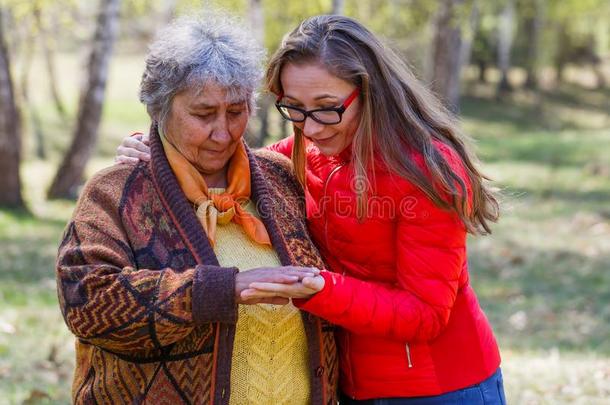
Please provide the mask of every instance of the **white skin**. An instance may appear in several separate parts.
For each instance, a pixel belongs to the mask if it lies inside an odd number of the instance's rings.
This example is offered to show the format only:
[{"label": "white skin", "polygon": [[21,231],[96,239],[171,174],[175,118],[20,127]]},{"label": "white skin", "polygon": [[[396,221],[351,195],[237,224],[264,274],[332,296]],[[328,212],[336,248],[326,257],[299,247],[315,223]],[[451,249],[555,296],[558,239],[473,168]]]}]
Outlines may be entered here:
[{"label": "white skin", "polygon": [[[342,79],[332,74],[325,68],[317,63],[296,64],[288,63],[282,69],[280,78],[284,94],[282,103],[308,110],[340,106],[356,88],[353,84]],[[351,144],[359,122],[361,108],[359,98],[356,98],[343,114],[341,122],[334,125],[326,125],[318,123],[309,117],[302,123],[293,123],[294,127],[299,128],[307,139],[317,146],[321,153],[327,156],[333,156],[339,154]]]},{"label": "white skin", "polygon": [[[318,63],[295,64],[289,63],[282,68],[280,79],[284,93],[283,103],[308,110],[340,106],[356,87],[352,84],[334,75]],[[333,125],[324,125],[316,122],[309,117],[303,123],[293,123],[309,141],[316,145],[323,155],[332,156],[339,154],[350,145],[357,129],[361,110],[360,102],[358,98],[345,110],[340,123]],[[317,274],[303,276],[300,282],[289,283],[274,281],[253,281],[240,294],[241,299],[245,301],[279,298],[307,298],[324,288],[324,279]],[[117,150],[116,162],[131,163],[140,160],[150,161],[150,152],[148,146],[148,137],[144,135],[136,135],[125,138]]]},{"label": "white skin", "polygon": [[196,89],[188,89],[174,96],[170,113],[166,121],[164,134],[169,142],[192,164],[196,167],[210,187],[226,187],[228,163],[240,142],[248,123],[248,107],[245,100],[228,100],[226,89],[214,83],[209,83],[201,92]]},{"label": "white skin", "polygon": [[[248,124],[249,112],[246,100],[231,100],[225,88],[214,83],[209,83],[202,89],[188,89],[176,95],[173,99],[170,113],[166,121],[164,134],[169,142],[192,164],[198,169],[210,187],[226,187],[228,166],[229,162],[241,140]],[[255,282],[275,285],[292,284],[301,284],[300,280],[320,278],[318,269],[292,266],[264,267],[241,272],[236,275],[235,291],[236,302],[243,304],[254,304],[261,303],[284,304],[288,302],[288,298],[276,294],[256,295],[242,294]],[[138,161],[137,157],[131,155],[129,161],[123,157],[117,157],[117,161],[127,162]],[[150,153],[141,147],[138,153]],[[129,148],[128,144],[122,148]]]}]

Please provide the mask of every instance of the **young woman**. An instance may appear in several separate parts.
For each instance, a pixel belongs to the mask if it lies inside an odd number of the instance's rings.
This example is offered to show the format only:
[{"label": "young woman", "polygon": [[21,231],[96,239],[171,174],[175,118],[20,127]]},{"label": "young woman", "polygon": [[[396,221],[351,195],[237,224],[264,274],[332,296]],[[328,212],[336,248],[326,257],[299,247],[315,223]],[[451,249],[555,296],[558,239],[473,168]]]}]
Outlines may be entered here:
[{"label": "young woman", "polygon": [[[342,403],[443,404],[505,404],[498,347],[490,326],[469,283],[466,247],[466,235],[490,233],[489,223],[498,218],[498,203],[477,169],[452,118],[416,78],[398,56],[356,20],[340,16],[318,16],[307,19],[287,35],[270,62],[266,76],[268,89],[277,95],[277,107],[284,118],[293,122],[294,135],[269,148],[292,158],[296,174],[305,189],[308,229],[330,268],[319,275],[294,284],[254,283],[241,296],[250,299],[273,296],[290,297],[298,307],[340,326],[336,334],[340,352]],[[120,161],[130,160],[147,150],[132,137],[119,149]]]}]

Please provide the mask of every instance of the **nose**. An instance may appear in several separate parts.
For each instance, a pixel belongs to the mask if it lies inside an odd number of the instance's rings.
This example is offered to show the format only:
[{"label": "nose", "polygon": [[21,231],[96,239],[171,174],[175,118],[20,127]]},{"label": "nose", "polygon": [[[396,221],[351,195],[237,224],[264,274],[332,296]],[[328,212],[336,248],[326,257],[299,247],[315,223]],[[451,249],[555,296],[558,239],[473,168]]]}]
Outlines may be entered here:
[{"label": "nose", "polygon": [[319,133],[324,129],[324,125],[321,124],[315,121],[310,117],[306,117],[306,118],[303,124],[303,128],[302,130],[304,135],[308,137],[310,137],[314,136]]},{"label": "nose", "polygon": [[229,123],[226,117],[221,116],[217,119],[215,127],[212,135],[215,141],[219,143],[227,143],[231,141],[231,133],[229,127]]}]

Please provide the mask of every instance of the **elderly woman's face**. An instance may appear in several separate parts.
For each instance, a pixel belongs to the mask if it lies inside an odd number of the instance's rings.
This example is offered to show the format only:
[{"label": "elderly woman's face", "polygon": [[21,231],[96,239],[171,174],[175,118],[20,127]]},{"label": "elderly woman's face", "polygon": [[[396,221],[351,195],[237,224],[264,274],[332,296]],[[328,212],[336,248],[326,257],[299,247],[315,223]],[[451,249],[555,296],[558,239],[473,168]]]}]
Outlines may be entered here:
[{"label": "elderly woman's face", "polygon": [[229,99],[230,93],[224,88],[214,83],[209,83],[202,89],[188,89],[174,96],[171,111],[165,125],[165,135],[178,151],[205,176],[215,175],[224,170],[235,151],[246,129],[249,115],[246,99],[234,100]]}]

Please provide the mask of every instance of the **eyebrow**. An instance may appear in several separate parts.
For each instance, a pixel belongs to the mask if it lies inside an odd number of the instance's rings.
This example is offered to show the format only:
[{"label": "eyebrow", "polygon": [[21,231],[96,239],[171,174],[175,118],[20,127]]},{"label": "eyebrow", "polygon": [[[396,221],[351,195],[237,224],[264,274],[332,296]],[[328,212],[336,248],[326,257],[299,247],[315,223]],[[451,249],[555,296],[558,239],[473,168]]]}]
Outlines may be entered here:
[{"label": "eyebrow", "polygon": [[[218,107],[218,105],[210,105],[203,102],[201,102],[192,106],[193,109],[199,110],[214,109]],[[229,107],[240,106],[246,103],[246,100],[241,100],[239,101],[233,102],[229,104]]]},{"label": "eyebrow", "polygon": [[337,99],[338,99],[338,97],[333,95],[327,94],[323,94],[314,98],[314,100],[319,100],[328,98]]},{"label": "eyebrow", "polygon": [[[325,93],[317,96],[313,99],[316,101],[325,99],[329,98],[334,99],[338,99],[339,97]],[[285,94],[284,97],[289,98],[296,101],[300,101],[296,98]]]},{"label": "eyebrow", "polygon": [[214,105],[210,105],[202,102],[200,103],[198,103],[191,106],[191,108],[199,110],[199,109],[203,110],[204,109],[212,109],[218,107]]}]

